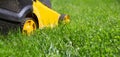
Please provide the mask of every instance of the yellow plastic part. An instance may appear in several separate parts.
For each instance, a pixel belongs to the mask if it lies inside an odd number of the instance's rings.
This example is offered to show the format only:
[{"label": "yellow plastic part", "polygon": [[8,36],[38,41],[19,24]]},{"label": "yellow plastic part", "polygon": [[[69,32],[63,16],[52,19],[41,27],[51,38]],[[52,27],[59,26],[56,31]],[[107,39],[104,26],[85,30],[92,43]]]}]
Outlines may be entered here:
[{"label": "yellow plastic part", "polygon": [[49,27],[53,27],[57,25],[58,25],[58,21],[59,21],[60,14],[53,10],[44,5],[38,0],[37,0],[33,2],[33,13],[37,16],[39,25],[39,28]]},{"label": "yellow plastic part", "polygon": [[27,20],[26,20],[23,26],[23,33],[25,33],[29,34],[35,30],[36,30],[36,23],[32,20],[34,19],[29,19]]}]

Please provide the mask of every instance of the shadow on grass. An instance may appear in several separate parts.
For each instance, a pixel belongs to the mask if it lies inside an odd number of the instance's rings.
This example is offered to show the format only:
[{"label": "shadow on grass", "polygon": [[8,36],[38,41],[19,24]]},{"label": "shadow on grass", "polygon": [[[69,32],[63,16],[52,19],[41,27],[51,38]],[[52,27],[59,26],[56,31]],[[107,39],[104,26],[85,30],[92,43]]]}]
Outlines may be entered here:
[{"label": "shadow on grass", "polygon": [[20,30],[20,28],[21,24],[18,22],[14,22],[2,19],[0,21],[0,35],[6,35],[10,32],[14,33],[15,32],[18,30]]},{"label": "shadow on grass", "polygon": [[15,35],[22,32],[21,31],[19,28],[11,28],[9,29],[0,29],[0,36],[4,36],[4,37],[8,36],[12,34],[14,35],[15,33]]}]

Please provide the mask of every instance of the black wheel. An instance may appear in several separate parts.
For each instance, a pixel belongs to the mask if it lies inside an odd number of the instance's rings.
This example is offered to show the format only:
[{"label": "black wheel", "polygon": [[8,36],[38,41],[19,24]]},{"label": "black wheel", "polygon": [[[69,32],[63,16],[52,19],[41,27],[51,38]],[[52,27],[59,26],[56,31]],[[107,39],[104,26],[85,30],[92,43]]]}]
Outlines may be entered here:
[{"label": "black wheel", "polygon": [[70,17],[69,16],[65,14],[61,14],[61,16],[59,18],[59,22],[61,22],[61,21],[65,23],[65,24],[70,22]]},{"label": "black wheel", "polygon": [[51,4],[50,0],[40,0],[43,4],[50,8],[51,8]]},{"label": "black wheel", "polygon": [[22,23],[22,32],[26,34],[30,34],[31,33],[35,30],[37,29],[37,24],[33,18],[25,18],[25,19]]}]

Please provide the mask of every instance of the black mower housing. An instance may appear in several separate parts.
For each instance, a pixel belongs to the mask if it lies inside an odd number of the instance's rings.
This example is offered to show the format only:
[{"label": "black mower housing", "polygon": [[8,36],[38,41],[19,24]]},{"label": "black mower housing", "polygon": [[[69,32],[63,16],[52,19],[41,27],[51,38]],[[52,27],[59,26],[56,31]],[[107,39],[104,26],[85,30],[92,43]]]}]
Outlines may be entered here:
[{"label": "black mower housing", "polygon": [[0,19],[4,19],[10,21],[21,22],[22,20],[20,19],[23,19],[26,15],[28,13],[32,11],[32,0],[0,0]]},{"label": "black mower housing", "polygon": [[[32,0],[0,0],[0,19],[4,19],[10,21],[21,22],[22,20],[26,15],[27,14],[31,12],[32,12],[33,8],[32,7]],[[47,0],[40,0],[42,3],[49,7],[51,7],[51,4],[49,2],[51,1]],[[34,0],[34,1],[35,1],[36,0]]]}]

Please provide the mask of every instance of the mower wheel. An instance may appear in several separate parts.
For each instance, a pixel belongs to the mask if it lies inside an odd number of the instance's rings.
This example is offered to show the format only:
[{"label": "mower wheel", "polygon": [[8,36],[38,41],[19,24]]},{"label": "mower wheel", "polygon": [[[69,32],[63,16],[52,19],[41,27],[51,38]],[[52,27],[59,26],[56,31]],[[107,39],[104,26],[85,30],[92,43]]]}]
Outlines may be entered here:
[{"label": "mower wheel", "polygon": [[61,22],[61,21],[66,24],[70,22],[70,18],[69,15],[63,14],[62,13],[59,19],[59,22]]},{"label": "mower wheel", "polygon": [[22,32],[26,34],[30,34],[31,33],[35,30],[37,29],[37,24],[33,18],[25,18],[25,19],[22,24]]}]

